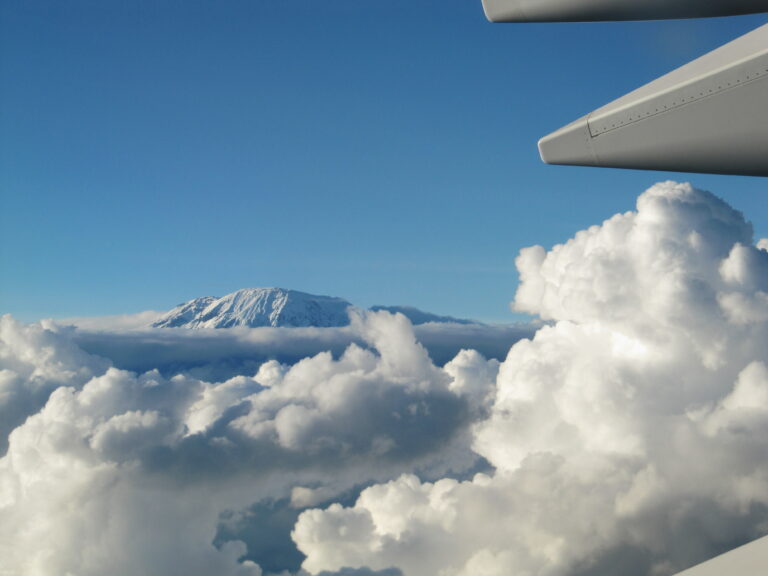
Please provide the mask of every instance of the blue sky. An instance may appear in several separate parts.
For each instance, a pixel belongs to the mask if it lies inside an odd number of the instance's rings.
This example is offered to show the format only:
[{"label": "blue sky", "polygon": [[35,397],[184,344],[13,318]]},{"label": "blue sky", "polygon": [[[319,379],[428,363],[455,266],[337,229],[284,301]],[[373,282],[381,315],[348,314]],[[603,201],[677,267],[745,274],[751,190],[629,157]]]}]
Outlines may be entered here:
[{"label": "blue sky", "polygon": [[136,2],[7,0],[0,5],[0,309],[23,320],[165,309],[199,295],[221,295],[242,287],[277,286],[345,297],[357,304],[410,304],[435,312],[502,322],[515,319],[507,307],[517,283],[513,261],[520,248],[534,244],[551,245],[616,213],[632,209],[637,195],[655,182],[671,178],[713,191],[752,219],[758,236],[768,236],[768,206],[764,179],[554,167],[540,164],[535,144],[539,137],[693,58],[765,22],[765,16],[678,22],[544,25],[492,25],[485,20],[479,0],[331,0]]}]

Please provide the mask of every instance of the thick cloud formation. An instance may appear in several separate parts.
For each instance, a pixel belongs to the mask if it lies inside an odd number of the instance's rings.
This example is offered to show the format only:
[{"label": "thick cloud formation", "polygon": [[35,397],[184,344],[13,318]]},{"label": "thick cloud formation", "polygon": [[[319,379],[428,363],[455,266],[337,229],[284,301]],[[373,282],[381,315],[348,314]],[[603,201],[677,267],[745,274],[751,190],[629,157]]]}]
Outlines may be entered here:
[{"label": "thick cloud formation", "polygon": [[430,484],[411,474],[364,490],[353,506],[308,510],[300,516],[293,537],[307,557],[303,567],[313,573],[345,566],[399,567],[407,574],[452,576],[525,574],[545,576],[606,574],[666,575],[768,531],[768,253],[753,244],[752,229],[739,213],[714,196],[685,185],[664,182],[639,197],[637,211],[619,215],[548,251],[540,247],[524,249],[517,260],[521,281],[514,307],[556,322],[512,347],[499,372],[490,417],[474,425],[474,449],[496,468],[464,482],[448,478]]},{"label": "thick cloud formation", "polygon": [[[524,249],[516,262],[522,279],[513,305],[548,322],[527,340],[523,328],[493,332],[481,327],[412,327],[405,317],[382,312],[361,314],[343,329],[210,332],[76,330],[46,323],[24,326],[5,316],[0,322],[0,571],[13,576],[163,575],[484,576],[596,576],[615,572],[632,576],[664,576],[768,532],[768,241],[754,242],[752,229],[742,216],[712,194],[665,182],[641,195],[636,209],[579,233],[563,246]],[[474,338],[486,349],[508,348],[504,362],[455,344]]]},{"label": "thick cloud formation", "polygon": [[[474,466],[479,457],[470,449],[469,423],[478,415],[478,388],[466,386],[432,363],[425,349],[417,342],[407,318],[382,312],[355,317],[352,330],[370,349],[351,344],[337,360],[328,351],[290,365],[266,361],[255,374],[212,384],[189,376],[164,377],[155,370],[139,375],[109,366],[103,359],[87,355],[72,343],[73,331],[37,325],[23,326],[6,316],[0,322],[0,354],[2,359],[3,405],[19,425],[9,434],[7,454],[0,460],[0,554],[6,574],[261,574],[259,566],[248,558],[248,545],[235,536],[223,541],[223,520],[265,499],[288,498],[295,509],[323,502],[354,487],[391,478],[407,468],[429,477],[460,473]],[[487,380],[491,385],[498,363],[474,356],[468,361],[493,374]],[[288,526],[283,537],[290,543]],[[240,527],[247,534],[248,522]]]},{"label": "thick cloud formation", "polygon": [[2,316],[0,320],[0,456],[7,449],[8,435],[30,415],[38,411],[44,405],[52,391],[61,386],[81,386],[96,374],[104,371],[109,364],[106,360],[86,354],[66,336],[54,331],[51,326],[37,324],[24,327],[9,316]]}]

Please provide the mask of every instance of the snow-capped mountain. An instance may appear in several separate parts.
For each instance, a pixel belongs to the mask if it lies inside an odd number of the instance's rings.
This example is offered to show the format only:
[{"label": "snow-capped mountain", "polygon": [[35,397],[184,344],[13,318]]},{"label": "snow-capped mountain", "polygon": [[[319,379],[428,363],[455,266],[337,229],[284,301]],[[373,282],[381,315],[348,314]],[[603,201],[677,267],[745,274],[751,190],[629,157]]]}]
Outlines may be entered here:
[{"label": "snow-capped mountain", "polygon": [[[222,297],[202,297],[185,302],[163,315],[150,326],[157,328],[214,328],[249,327],[326,327],[345,326],[350,323],[348,311],[353,305],[343,298],[313,295],[293,290],[277,288],[253,288],[239,290]],[[415,325],[432,322],[466,324],[475,324],[473,321],[432,314],[409,306],[372,306],[373,311],[384,310],[405,315]]]},{"label": "snow-capped mountain", "polygon": [[313,295],[297,291],[277,288],[253,288],[239,290],[220,298],[214,297],[197,298],[180,305],[164,315],[151,325],[152,327],[163,328],[177,327],[192,328],[227,328],[241,326],[250,327],[277,326],[292,327],[319,327],[344,326],[350,324],[347,310],[352,304],[341,298]]},{"label": "snow-capped mountain", "polygon": [[207,296],[194,299],[180,305],[175,308],[161,317],[152,324],[153,327],[175,327],[186,326],[198,322],[200,318],[211,304],[218,300],[214,297]]}]

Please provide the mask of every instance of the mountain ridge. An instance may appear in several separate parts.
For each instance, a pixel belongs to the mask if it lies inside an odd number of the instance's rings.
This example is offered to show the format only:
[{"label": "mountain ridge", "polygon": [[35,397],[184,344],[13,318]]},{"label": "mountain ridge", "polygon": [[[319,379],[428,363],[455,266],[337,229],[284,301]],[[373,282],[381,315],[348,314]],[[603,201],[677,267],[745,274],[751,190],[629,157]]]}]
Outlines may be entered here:
[{"label": "mountain ridge", "polygon": [[[311,294],[294,290],[270,287],[241,289],[221,297],[207,296],[196,298],[180,304],[163,315],[149,326],[156,328],[186,328],[190,329],[246,327],[334,327],[350,325],[349,310],[357,308],[344,298]],[[373,312],[382,310],[405,315],[415,325],[432,322],[441,323],[477,324],[473,321],[428,313],[412,306],[388,306],[378,305],[370,308]]]},{"label": "mountain ridge", "polygon": [[182,327],[187,328],[228,328],[240,326],[254,327],[273,326],[303,327],[314,326],[322,327],[341,326],[349,323],[347,309],[352,306],[348,301],[335,297],[314,295],[298,291],[279,288],[245,288],[221,297],[207,296],[193,299],[181,304],[164,315],[151,325],[156,328]]}]

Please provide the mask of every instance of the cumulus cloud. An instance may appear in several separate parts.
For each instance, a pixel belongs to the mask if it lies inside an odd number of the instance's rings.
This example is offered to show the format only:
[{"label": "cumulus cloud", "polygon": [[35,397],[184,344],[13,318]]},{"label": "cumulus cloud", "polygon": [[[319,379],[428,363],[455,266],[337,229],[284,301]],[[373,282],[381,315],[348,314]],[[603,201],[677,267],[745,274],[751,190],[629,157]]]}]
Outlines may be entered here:
[{"label": "cumulus cloud", "polygon": [[9,433],[30,415],[38,411],[45,403],[51,392],[61,386],[81,386],[96,374],[102,372],[108,364],[106,360],[84,353],[69,337],[70,332],[47,323],[24,326],[6,314],[0,318],[0,455],[6,451]]},{"label": "cumulus cloud", "polygon": [[[460,473],[474,466],[479,457],[470,449],[469,425],[474,414],[467,390],[452,388],[452,375],[434,365],[404,316],[381,312],[356,316],[351,329],[366,347],[352,343],[338,358],[326,351],[289,365],[273,360],[263,363],[254,376],[240,375],[222,382],[209,382],[187,375],[166,377],[156,370],[138,374],[110,366],[105,360],[85,354],[73,342],[73,331],[37,325],[23,326],[6,317],[2,321],[3,382],[8,404],[26,389],[38,386],[48,394],[8,436],[8,451],[0,461],[0,552],[5,570],[13,574],[261,574],[261,569],[248,555],[248,544],[232,533],[225,540],[224,518],[269,499],[293,499],[294,508],[327,500],[355,487],[389,479],[405,468],[429,477]],[[257,517],[258,522],[276,522],[276,514]],[[239,526],[244,537],[253,532],[247,521]],[[479,369],[494,362],[472,357]],[[283,536],[290,543],[288,525]]]},{"label": "cumulus cloud", "polygon": [[266,329],[222,331],[126,330],[95,325],[73,329],[48,322],[25,326],[6,316],[0,320],[0,571],[16,576],[183,574],[311,576],[595,576],[612,572],[636,576],[665,576],[768,532],[768,242],[754,242],[752,227],[741,214],[710,193],[670,182],[655,186],[638,198],[637,209],[580,232],[562,246],[526,248],[516,260],[521,280],[513,307],[541,318],[540,328],[425,325],[414,329],[405,317],[383,312],[358,314],[350,327],[327,329]]},{"label": "cumulus cloud", "polygon": [[640,196],[636,211],[619,215],[548,251],[540,246],[523,250],[517,261],[521,282],[513,306],[551,321],[531,339],[514,344],[498,372],[489,416],[473,425],[475,451],[489,461],[494,470],[464,481],[448,478],[428,483],[411,474],[365,489],[354,504],[304,511],[292,535],[307,558],[303,565],[311,574],[344,566],[399,567],[407,574],[454,576],[524,574],[545,576],[603,574],[610,570],[637,575],[667,575],[768,531],[768,468],[766,464],[768,413],[768,324],[768,254],[753,243],[751,225],[736,211],[711,194],[683,184],[662,183]]}]

